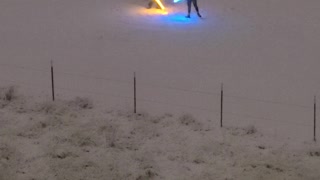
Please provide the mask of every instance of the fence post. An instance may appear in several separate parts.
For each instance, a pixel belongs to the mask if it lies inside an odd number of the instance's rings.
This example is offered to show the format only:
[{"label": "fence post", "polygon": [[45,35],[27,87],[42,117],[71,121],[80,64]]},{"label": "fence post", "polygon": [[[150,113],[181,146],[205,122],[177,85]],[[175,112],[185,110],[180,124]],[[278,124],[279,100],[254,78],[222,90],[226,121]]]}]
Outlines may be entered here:
[{"label": "fence post", "polygon": [[55,101],[54,85],[54,75],[53,66],[53,62],[51,59],[51,78],[52,92],[52,100]]},{"label": "fence post", "polygon": [[316,96],[314,96],[314,141],[316,141]]},{"label": "fence post", "polygon": [[221,95],[220,104],[220,111],[221,109],[220,114],[220,127],[223,127],[223,82],[221,85],[221,93],[220,97]]},{"label": "fence post", "polygon": [[137,106],[136,97],[136,74],[134,71],[134,113],[136,113],[136,104]]}]

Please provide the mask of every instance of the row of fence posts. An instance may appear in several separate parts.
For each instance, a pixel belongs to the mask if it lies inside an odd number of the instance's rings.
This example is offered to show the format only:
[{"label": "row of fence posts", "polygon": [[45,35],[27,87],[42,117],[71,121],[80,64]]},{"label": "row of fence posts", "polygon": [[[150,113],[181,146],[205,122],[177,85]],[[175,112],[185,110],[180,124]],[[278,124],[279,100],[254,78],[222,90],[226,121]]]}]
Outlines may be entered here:
[{"label": "row of fence posts", "polygon": [[[223,116],[224,94],[224,90],[223,83],[221,84],[220,99],[220,127],[223,127]],[[136,115],[137,111],[137,89],[136,78],[136,74],[134,71],[133,85],[134,83],[134,112]],[[52,94],[52,100],[55,101],[54,76],[53,61],[51,61],[51,76]],[[316,141],[316,96],[314,96],[314,119],[313,126],[314,124],[313,133],[313,140]]]}]

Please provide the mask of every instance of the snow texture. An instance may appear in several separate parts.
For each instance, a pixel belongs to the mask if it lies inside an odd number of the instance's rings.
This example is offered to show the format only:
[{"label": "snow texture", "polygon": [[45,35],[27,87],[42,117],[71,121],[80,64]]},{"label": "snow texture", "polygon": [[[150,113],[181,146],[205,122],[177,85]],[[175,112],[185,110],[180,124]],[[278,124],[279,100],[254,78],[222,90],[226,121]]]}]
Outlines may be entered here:
[{"label": "snow texture", "polygon": [[[198,19],[193,8],[191,19],[186,19],[186,2],[175,4],[166,0],[168,14],[162,14],[157,10],[145,10],[147,1],[116,0],[0,0],[0,88],[0,128],[0,179],[182,179],[320,179],[319,168],[320,145],[313,142],[313,106],[314,96],[319,96],[320,88],[320,50],[320,0],[245,0],[237,1],[215,0],[197,0],[204,19]],[[221,83],[224,83],[224,128],[219,128],[220,92]],[[133,114],[133,73],[137,76],[138,114]],[[50,63],[51,59],[54,65],[56,101],[51,103],[51,82]]]},{"label": "snow texture", "polygon": [[36,102],[16,94],[16,98],[0,109],[0,179],[46,179],[50,180],[61,179],[131,179],[135,180],[152,179],[241,179],[320,179],[318,168],[320,161],[320,146],[311,142],[296,143],[279,141],[267,135],[262,134],[254,126],[221,128],[212,126],[212,120],[202,121],[190,114],[185,114],[178,116],[168,113],[158,116],[142,113],[135,114],[121,110],[98,110],[90,106],[83,106],[83,98],[67,101],[45,102]]}]

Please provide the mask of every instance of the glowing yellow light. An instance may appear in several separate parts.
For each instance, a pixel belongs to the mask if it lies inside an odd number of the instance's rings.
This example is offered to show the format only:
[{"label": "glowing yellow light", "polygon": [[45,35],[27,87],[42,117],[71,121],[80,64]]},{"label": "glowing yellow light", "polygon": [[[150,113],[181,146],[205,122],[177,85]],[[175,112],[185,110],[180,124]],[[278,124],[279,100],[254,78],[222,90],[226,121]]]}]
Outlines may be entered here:
[{"label": "glowing yellow light", "polygon": [[155,0],[158,5],[159,5],[162,10],[165,10],[165,8],[161,1],[159,0]]},{"label": "glowing yellow light", "polygon": [[169,13],[165,10],[157,9],[149,9],[141,8],[137,11],[141,14],[144,15],[152,15],[150,16],[157,15],[166,15]]}]

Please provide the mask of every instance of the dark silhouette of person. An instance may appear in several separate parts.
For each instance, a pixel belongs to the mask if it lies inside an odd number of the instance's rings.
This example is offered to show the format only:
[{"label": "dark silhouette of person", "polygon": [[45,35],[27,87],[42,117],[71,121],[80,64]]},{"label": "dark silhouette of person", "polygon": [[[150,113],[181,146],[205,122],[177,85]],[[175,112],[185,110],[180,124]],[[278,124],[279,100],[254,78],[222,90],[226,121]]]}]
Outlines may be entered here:
[{"label": "dark silhouette of person", "polygon": [[197,13],[198,17],[202,17],[199,12],[199,8],[197,4],[197,0],[187,0],[188,10],[188,15],[185,17],[190,18],[191,8],[191,4],[192,2]]}]

